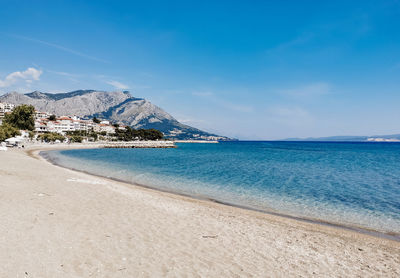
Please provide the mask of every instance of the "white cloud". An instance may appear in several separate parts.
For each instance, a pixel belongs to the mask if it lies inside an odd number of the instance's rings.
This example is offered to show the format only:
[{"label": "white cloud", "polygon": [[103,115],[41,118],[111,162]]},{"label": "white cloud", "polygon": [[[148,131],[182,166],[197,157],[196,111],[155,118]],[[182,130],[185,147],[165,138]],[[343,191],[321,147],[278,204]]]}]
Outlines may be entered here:
[{"label": "white cloud", "polygon": [[120,82],[116,81],[110,81],[106,82],[106,83],[116,88],[117,89],[124,90],[129,89],[129,86],[126,85]]},{"label": "white cloud", "polygon": [[29,84],[33,82],[33,81],[37,81],[39,80],[43,70],[39,70],[31,67],[26,70],[21,72],[21,71],[14,72],[6,76],[4,80],[0,80],[0,88],[4,88],[9,87],[13,85],[22,81],[27,84]]}]

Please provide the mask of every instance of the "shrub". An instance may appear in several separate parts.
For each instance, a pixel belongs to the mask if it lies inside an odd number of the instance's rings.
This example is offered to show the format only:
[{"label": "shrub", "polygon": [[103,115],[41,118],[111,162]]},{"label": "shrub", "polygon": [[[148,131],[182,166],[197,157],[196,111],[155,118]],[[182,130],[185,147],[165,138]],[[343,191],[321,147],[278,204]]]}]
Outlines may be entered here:
[{"label": "shrub", "polygon": [[69,141],[77,143],[81,143],[83,139],[83,137],[78,135],[74,135],[68,138],[71,140]]},{"label": "shrub", "polygon": [[20,133],[18,129],[11,125],[7,123],[3,122],[3,123],[0,127],[0,142],[12,137],[17,136],[15,135],[20,135]]},{"label": "shrub", "polygon": [[41,134],[38,136],[38,140],[44,141],[47,142],[53,142],[57,140],[61,141],[61,142],[65,140],[65,137],[58,133],[52,132],[51,133],[47,133]]},{"label": "shrub", "polygon": [[4,122],[9,124],[20,130],[34,130],[34,114],[35,108],[31,105],[20,105],[15,108],[11,113],[5,115],[4,120]]}]

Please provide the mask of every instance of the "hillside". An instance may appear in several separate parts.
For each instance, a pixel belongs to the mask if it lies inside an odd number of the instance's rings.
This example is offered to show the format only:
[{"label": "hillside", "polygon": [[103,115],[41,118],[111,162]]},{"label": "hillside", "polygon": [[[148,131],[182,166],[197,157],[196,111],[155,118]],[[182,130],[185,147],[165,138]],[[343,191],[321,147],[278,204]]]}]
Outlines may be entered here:
[{"label": "hillside", "polygon": [[128,91],[120,92],[110,92],[90,90],[78,90],[73,92],[54,94],[35,91],[31,93],[23,94],[13,92],[0,96],[0,102],[5,102],[17,105],[24,104],[30,104],[34,106],[36,110],[58,115],[75,115],[84,118],[89,118],[96,117],[112,121],[116,123],[128,125],[136,129],[143,128],[154,128],[163,132],[166,137],[178,139],[228,140],[229,138],[208,133],[190,126],[181,123],[172,116],[159,107],[144,99],[132,97]]}]

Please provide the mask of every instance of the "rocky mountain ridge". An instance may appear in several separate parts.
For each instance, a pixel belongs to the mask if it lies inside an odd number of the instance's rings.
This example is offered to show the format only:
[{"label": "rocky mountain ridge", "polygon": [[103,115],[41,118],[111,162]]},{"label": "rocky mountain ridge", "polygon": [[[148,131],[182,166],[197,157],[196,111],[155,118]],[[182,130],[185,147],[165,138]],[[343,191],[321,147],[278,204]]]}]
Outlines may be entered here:
[{"label": "rocky mountain ridge", "polygon": [[159,107],[144,99],[133,97],[128,91],[118,92],[111,92],[91,90],[79,90],[71,92],[55,94],[36,91],[30,93],[24,94],[13,92],[0,96],[0,102],[5,102],[17,105],[24,104],[29,104],[34,106],[36,110],[58,115],[73,115],[85,118],[89,118],[96,117],[109,120],[116,123],[128,125],[136,129],[143,128],[154,128],[163,132],[166,137],[178,139],[228,140],[228,138],[209,133],[181,123],[172,116]]}]

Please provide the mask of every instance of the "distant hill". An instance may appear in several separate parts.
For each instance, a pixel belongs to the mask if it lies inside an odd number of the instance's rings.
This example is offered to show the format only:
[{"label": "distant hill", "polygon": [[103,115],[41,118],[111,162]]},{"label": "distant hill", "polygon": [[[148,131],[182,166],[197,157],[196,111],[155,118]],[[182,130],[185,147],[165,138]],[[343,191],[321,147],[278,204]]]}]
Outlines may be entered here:
[{"label": "distant hill", "polygon": [[339,141],[346,142],[363,142],[367,141],[374,142],[385,142],[385,141],[389,142],[394,141],[392,142],[400,141],[400,134],[394,134],[392,135],[384,135],[362,136],[340,136],[322,137],[312,138],[314,137],[306,138],[291,138],[283,139],[283,141],[336,141],[341,142]]},{"label": "distant hill", "polygon": [[163,132],[166,137],[178,139],[229,140],[227,137],[215,135],[181,123],[162,109],[148,101],[144,99],[133,97],[128,91],[120,92],[110,92],[91,90],[78,90],[73,92],[54,94],[35,91],[31,93],[23,94],[13,92],[0,96],[0,102],[5,102],[17,105],[24,104],[31,104],[38,110],[44,112],[48,112],[59,116],[64,115],[75,115],[84,118],[90,118],[95,117],[130,126],[136,129],[143,128],[154,128]]}]

